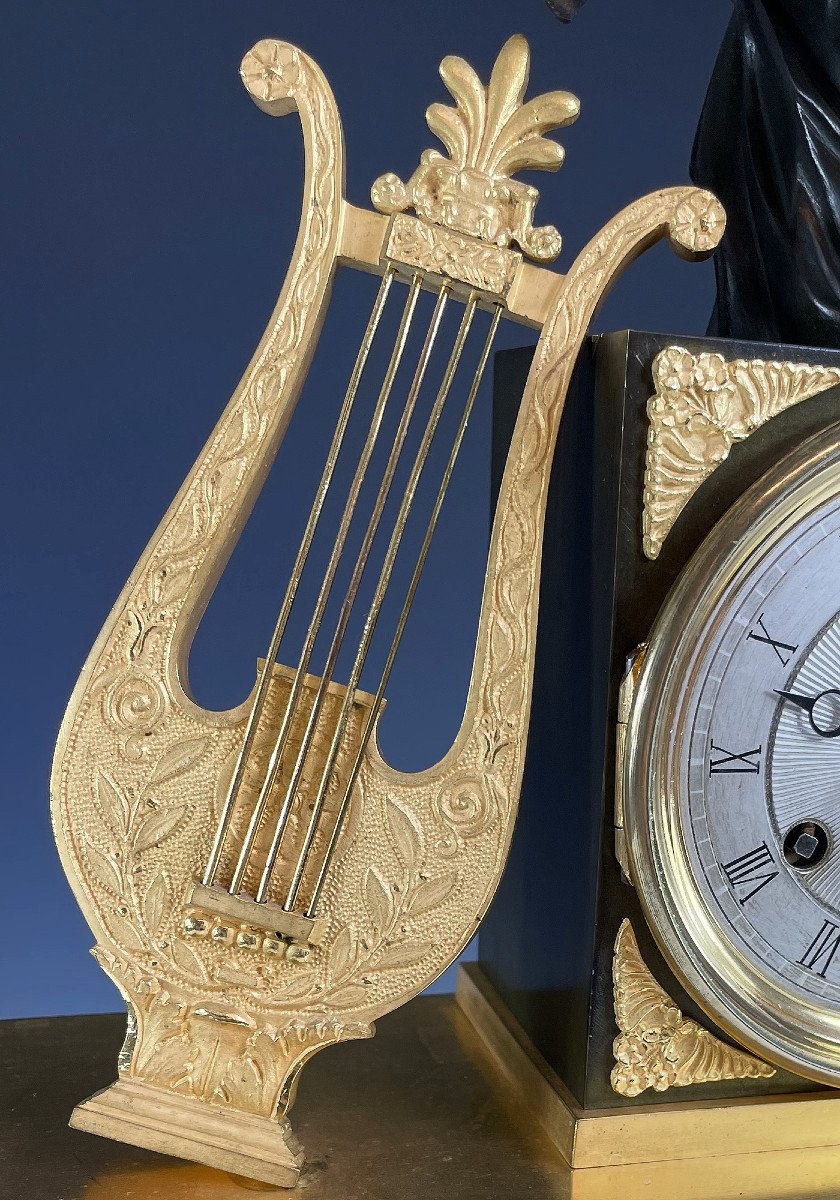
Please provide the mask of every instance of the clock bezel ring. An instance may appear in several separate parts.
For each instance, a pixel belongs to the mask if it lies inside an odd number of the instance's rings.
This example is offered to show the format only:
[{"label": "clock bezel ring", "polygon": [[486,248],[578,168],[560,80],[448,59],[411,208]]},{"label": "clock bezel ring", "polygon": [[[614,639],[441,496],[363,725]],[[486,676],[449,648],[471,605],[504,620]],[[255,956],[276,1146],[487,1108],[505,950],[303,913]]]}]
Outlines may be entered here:
[{"label": "clock bezel ring", "polygon": [[840,1012],[784,987],[784,981],[761,971],[739,948],[712,910],[692,870],[677,797],[681,786],[681,739],[688,735],[692,670],[696,675],[713,634],[714,618],[775,545],[812,512],[840,495],[840,423],[821,431],[774,466],[745,493],[711,531],[682,572],[656,619],[638,676],[628,721],[623,777],[624,817],[630,875],[648,924],[668,965],[699,1006],[729,1037],[776,1066],[832,1087],[840,1087]]}]

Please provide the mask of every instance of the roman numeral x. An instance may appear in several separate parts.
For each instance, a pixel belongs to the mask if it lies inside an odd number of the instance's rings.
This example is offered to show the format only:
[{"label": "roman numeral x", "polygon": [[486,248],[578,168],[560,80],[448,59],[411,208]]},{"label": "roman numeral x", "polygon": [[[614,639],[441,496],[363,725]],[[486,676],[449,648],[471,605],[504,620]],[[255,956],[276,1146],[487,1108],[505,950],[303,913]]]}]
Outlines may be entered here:
[{"label": "roman numeral x", "polygon": [[718,773],[745,773],[758,774],[760,769],[761,746],[755,749],[742,752],[732,752],[718,745],[712,740],[711,747],[711,756],[717,753],[719,757],[710,757],[709,771],[710,775]]},{"label": "roman numeral x", "polygon": [[782,665],[786,666],[798,647],[773,638],[769,633],[764,621],[763,612],[758,618],[757,622],[762,632],[760,634],[752,631],[748,633],[748,639],[769,645],[774,650]]}]

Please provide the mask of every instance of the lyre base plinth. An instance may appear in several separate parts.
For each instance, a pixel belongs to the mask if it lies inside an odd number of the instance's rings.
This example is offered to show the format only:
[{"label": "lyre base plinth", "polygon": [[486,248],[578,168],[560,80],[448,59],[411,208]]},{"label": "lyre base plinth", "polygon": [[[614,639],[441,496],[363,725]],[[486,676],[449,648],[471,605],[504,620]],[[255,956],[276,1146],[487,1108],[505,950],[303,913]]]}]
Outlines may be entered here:
[{"label": "lyre base plinth", "polygon": [[132,1079],[120,1080],[74,1108],[70,1121],[71,1127],[162,1153],[188,1159],[237,1175],[282,1187],[293,1187],[298,1180],[305,1157],[288,1123],[216,1106]]},{"label": "lyre base plinth", "polygon": [[840,1091],[809,1092],[718,1101],[679,1100],[674,1103],[594,1110],[581,1108],[509,1012],[479,965],[460,967],[457,990],[457,1003],[484,1045],[511,1101],[527,1116],[540,1125],[571,1168],[612,1167],[731,1158],[774,1151],[814,1150],[840,1146]]}]

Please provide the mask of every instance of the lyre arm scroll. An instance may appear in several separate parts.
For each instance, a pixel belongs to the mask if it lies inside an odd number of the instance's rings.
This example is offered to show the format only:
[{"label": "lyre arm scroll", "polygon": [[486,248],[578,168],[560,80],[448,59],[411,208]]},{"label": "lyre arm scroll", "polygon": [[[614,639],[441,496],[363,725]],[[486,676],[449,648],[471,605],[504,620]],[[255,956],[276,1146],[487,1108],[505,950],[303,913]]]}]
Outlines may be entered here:
[{"label": "lyre arm scroll", "polygon": [[595,313],[621,272],[643,251],[666,235],[679,255],[690,259],[710,255],[723,232],[726,217],[718,201],[711,194],[692,187],[676,187],[649,193],[620,212],[587,245],[558,287],[554,310],[543,328],[523,395],[497,505],[481,613],[476,654],[464,722],[451,754],[462,755],[465,740],[474,735],[478,713],[511,731],[514,740],[524,739],[527,729],[536,627],[544,513],[554,448],[570,379],[584,338]]},{"label": "lyre arm scroll", "polygon": [[193,632],[264,481],[302,388],[330,297],[343,219],[344,145],[339,115],[331,90],[318,65],[302,51],[280,40],[264,39],[245,55],[240,73],[253,101],[273,116],[299,112],[305,151],[305,176],[301,220],[289,270],[268,326],[231,400],[148,547],[113,613],[130,613],[127,656],[135,661],[138,647],[154,646],[155,638],[145,639],[148,629],[157,634],[159,652],[167,657],[166,674],[172,696],[186,700],[186,663]]},{"label": "lyre arm scroll", "polygon": [[[279,116],[298,110],[304,142],[305,172],[301,221],[290,268],[267,329],[214,437],[228,440],[218,465],[231,479],[230,507],[236,509],[236,520],[229,510],[219,524],[230,532],[242,527],[261,487],[294,408],[309,367],[330,296],[341,232],[345,170],[343,135],[338,111],[329,84],[317,64],[299,49],[278,39],[263,39],[245,55],[241,68],[242,81],[255,103],[270,115]],[[184,662],[195,625],[200,618],[203,599],[212,591],[236,539],[228,533],[228,538],[204,539],[202,563],[197,564],[193,587],[202,597],[179,629],[175,650],[182,680]]]},{"label": "lyre arm scroll", "polygon": [[461,755],[464,739],[474,735],[477,711],[506,728],[515,728],[514,738],[525,737],[530,701],[530,685],[535,641],[544,512],[554,447],[571,375],[591,320],[620,273],[644,250],[664,236],[669,236],[677,252],[686,257],[703,257],[711,253],[723,231],[725,217],[715,197],[696,188],[680,187],[656,191],[631,204],[606,225],[580,254],[558,288],[554,310],[542,331],[523,396],[498,500],[480,620],[476,655],[463,726],[451,753]]}]

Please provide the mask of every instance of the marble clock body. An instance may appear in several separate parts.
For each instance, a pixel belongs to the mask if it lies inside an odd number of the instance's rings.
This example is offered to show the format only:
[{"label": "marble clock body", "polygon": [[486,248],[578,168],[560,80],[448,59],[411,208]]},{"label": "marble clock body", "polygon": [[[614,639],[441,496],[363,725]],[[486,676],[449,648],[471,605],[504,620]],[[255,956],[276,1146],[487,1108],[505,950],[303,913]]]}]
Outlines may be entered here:
[{"label": "marble clock body", "polygon": [[[582,1110],[806,1093],[840,1085],[840,819],[835,801],[840,735],[840,352],[626,331],[592,338],[581,355],[555,464],[548,518],[534,702],[520,816],[506,875],[481,932],[479,971]],[[531,351],[525,349],[496,356],[495,458],[502,460]]]}]

